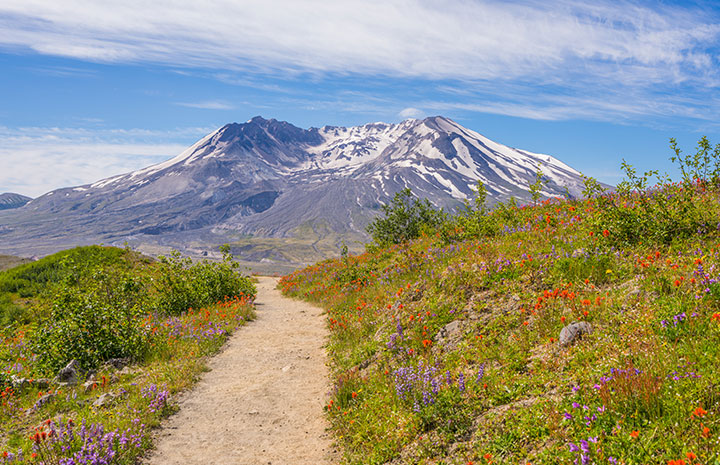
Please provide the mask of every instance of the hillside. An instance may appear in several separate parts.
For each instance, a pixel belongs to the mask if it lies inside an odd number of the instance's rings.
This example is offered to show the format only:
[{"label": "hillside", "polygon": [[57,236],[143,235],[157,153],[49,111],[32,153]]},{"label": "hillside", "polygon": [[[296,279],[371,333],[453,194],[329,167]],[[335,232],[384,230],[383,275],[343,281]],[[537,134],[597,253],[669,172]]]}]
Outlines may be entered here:
[{"label": "hillside", "polygon": [[335,387],[325,410],[348,463],[367,464],[567,464],[720,463],[720,287],[716,273],[720,264],[720,219],[718,170],[698,170],[692,163],[681,183],[666,182],[648,190],[648,178],[627,169],[628,179],[614,194],[603,193],[589,181],[586,200],[549,199],[530,207],[504,204],[487,213],[481,205],[410,242],[383,248],[371,246],[365,254],[321,262],[285,277],[281,282],[284,293],[325,306],[331,337],[328,348]]},{"label": "hillside", "polygon": [[206,368],[207,357],[217,352],[230,335],[254,316],[253,301],[256,290],[250,279],[239,275],[229,259],[219,263],[192,263],[176,254],[155,261],[127,249],[90,246],[65,251],[0,272],[0,463],[96,463],[135,464],[151,447],[152,428],[175,409],[170,397],[190,388]]},{"label": "hillside", "polygon": [[0,196],[0,210],[6,210],[18,208],[23,206],[33,199],[29,197],[14,193],[2,193]]}]

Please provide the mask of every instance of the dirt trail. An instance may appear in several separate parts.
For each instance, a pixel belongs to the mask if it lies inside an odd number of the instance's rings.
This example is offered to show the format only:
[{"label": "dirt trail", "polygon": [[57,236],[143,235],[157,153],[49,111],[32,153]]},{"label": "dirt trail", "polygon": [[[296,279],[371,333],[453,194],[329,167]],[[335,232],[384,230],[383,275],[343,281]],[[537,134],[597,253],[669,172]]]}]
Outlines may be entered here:
[{"label": "dirt trail", "polygon": [[306,303],[285,298],[275,288],[278,279],[262,277],[258,286],[257,319],[237,331],[220,354],[210,361],[211,372],[205,374],[193,391],[184,395],[180,402],[180,411],[165,422],[156,439],[157,449],[146,462],[152,465],[188,464],[329,464],[338,462],[328,433],[322,409],[328,387],[328,376],[323,348],[325,329],[321,310]]}]

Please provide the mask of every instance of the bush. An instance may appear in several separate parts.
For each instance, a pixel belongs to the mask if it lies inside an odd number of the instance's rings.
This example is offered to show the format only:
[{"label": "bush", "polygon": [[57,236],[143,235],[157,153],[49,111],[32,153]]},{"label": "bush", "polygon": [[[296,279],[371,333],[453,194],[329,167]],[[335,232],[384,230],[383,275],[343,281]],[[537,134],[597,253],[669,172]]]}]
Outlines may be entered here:
[{"label": "bush", "polygon": [[[593,178],[586,178],[585,196],[594,198],[599,211],[594,226],[601,230],[607,230],[610,242],[617,245],[632,244],[643,242],[666,244],[698,234],[705,234],[714,227],[718,219],[709,216],[714,199],[704,194],[710,186],[718,185],[718,166],[720,162],[720,145],[711,153],[709,142],[704,137],[698,144],[698,153],[693,156],[682,156],[673,139],[671,139],[671,147],[676,154],[670,159],[679,164],[683,179],[681,183],[672,183],[667,176],[659,177],[657,171],[652,170],[639,175],[631,165],[623,161],[622,166],[627,178],[618,185],[615,192],[608,194]],[[654,187],[649,187],[650,181],[654,176],[658,182]]]},{"label": "bush", "polygon": [[237,264],[229,253],[225,253],[224,260],[219,263],[204,261],[194,264],[190,258],[182,258],[178,252],[174,251],[169,257],[160,257],[160,261],[154,281],[153,308],[163,314],[170,315],[176,315],[191,308],[197,308],[214,303],[228,297],[233,297],[241,295],[256,295],[256,289],[249,278],[240,275],[237,271]]},{"label": "bush", "polygon": [[14,303],[8,294],[0,294],[0,328],[2,328],[17,323],[23,324],[29,322],[28,317],[28,312],[22,307]]},{"label": "bush", "polygon": [[494,236],[498,231],[499,225],[497,221],[488,210],[486,206],[487,190],[482,182],[478,181],[476,189],[476,194],[472,202],[468,200],[465,201],[464,209],[446,221],[440,229],[440,234],[445,242],[450,242],[461,241],[474,238]]},{"label": "bush", "polygon": [[431,231],[445,221],[444,211],[435,209],[427,199],[420,200],[413,195],[409,188],[396,193],[390,205],[382,205],[383,217],[377,217],[368,225],[367,230],[375,244],[382,247],[403,243],[418,237],[424,232]]},{"label": "bush", "polygon": [[143,308],[147,295],[139,278],[126,273],[98,268],[82,278],[79,286],[63,286],[52,299],[52,310],[50,318],[45,321],[31,339],[32,351],[37,354],[39,367],[46,372],[55,372],[74,358],[84,370],[91,369],[112,358],[129,357],[133,359],[142,359],[148,346],[148,338],[142,323],[144,312]]}]

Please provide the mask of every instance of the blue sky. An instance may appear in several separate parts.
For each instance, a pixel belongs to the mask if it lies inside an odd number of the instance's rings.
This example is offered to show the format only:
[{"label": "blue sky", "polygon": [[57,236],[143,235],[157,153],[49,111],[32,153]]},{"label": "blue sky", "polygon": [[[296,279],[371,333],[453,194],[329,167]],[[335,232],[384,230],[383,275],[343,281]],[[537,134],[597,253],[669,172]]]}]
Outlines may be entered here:
[{"label": "blue sky", "polygon": [[717,2],[540,1],[396,0],[301,1],[297,0],[232,1],[228,0],[188,1],[4,0],[0,4],[0,190],[35,196],[59,187],[83,184],[170,158],[207,133],[227,123],[245,121],[256,115],[288,121],[298,126],[353,125],[376,121],[396,122],[409,117],[444,115],[503,144],[552,155],[585,173],[612,184],[621,180],[620,161],[624,158],[641,170],[656,168],[675,174],[669,162],[668,137],[676,137],[684,151],[691,151],[702,134],[720,143],[720,7]]}]

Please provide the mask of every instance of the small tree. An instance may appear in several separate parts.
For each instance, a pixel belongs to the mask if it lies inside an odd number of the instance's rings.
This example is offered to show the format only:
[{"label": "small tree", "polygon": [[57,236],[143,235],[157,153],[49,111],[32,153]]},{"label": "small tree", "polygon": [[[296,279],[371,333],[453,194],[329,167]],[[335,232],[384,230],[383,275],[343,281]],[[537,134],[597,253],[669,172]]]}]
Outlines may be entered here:
[{"label": "small tree", "polygon": [[544,174],[539,166],[535,174],[535,183],[529,183],[529,190],[533,201],[533,205],[536,206],[541,196],[541,191],[543,187],[547,184],[547,179],[544,178]]},{"label": "small tree", "polygon": [[382,247],[405,242],[418,237],[423,231],[435,228],[445,220],[445,215],[442,210],[435,209],[427,199],[420,200],[413,195],[410,189],[406,188],[396,194],[390,204],[382,206],[383,216],[375,218],[367,227],[367,231],[377,245]]}]

